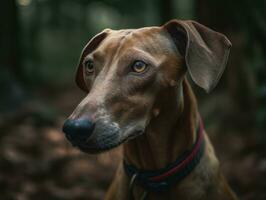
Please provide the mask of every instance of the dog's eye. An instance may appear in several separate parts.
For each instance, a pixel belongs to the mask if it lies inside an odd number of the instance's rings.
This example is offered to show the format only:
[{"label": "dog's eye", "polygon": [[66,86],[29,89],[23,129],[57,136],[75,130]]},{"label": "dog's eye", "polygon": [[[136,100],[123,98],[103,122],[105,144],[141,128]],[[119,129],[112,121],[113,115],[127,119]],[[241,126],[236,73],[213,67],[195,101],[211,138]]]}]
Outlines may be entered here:
[{"label": "dog's eye", "polygon": [[85,65],[85,72],[88,74],[90,74],[94,72],[94,64],[92,60],[87,60],[89,61],[86,61],[84,65]]},{"label": "dog's eye", "polygon": [[137,73],[141,73],[145,71],[147,67],[147,64],[145,62],[141,61],[135,61],[132,66],[132,70]]}]

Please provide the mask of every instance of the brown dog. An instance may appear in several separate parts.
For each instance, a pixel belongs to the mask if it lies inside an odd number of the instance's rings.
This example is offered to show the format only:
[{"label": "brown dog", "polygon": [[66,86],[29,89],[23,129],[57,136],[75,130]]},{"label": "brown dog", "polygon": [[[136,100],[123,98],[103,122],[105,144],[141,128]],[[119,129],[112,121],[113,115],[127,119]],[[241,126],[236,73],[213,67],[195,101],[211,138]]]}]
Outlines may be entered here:
[{"label": "brown dog", "polygon": [[231,45],[228,39],[223,35],[193,21],[173,20],[160,27],[148,27],[139,29],[113,30],[107,29],[92,38],[83,50],[77,72],[76,81],[79,87],[88,94],[65,123],[63,129],[71,143],[87,153],[97,153],[111,149],[123,143],[124,162],[121,163],[114,180],[106,196],[106,200],[146,199],[219,200],[232,200],[236,198],[220,171],[219,163],[207,135],[204,131],[198,112],[196,100],[185,76],[187,71],[195,83],[207,91],[212,90],[220,79],[226,65]]}]

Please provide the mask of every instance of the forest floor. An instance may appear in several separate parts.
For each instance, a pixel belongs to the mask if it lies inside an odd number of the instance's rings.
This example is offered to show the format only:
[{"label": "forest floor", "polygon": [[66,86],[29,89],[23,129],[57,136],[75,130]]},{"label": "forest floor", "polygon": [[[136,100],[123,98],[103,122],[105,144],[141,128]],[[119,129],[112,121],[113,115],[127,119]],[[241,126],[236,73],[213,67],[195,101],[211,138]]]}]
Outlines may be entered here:
[{"label": "forest floor", "polygon": [[[23,105],[21,109],[12,114],[0,117],[0,199],[3,200],[74,200],[98,200],[102,199],[114,174],[116,168],[120,157],[120,152],[119,148],[110,152],[98,156],[85,154],[72,147],[65,138],[61,130],[64,119],[71,113],[82,97],[80,93],[75,89],[56,95],[49,92],[43,92],[34,94],[34,100],[29,101]],[[213,124],[206,127],[221,162],[222,171],[224,172],[232,187],[241,199],[246,200],[266,200],[266,148],[257,133],[248,134],[244,134],[239,131],[233,130],[222,133],[216,125]]]}]

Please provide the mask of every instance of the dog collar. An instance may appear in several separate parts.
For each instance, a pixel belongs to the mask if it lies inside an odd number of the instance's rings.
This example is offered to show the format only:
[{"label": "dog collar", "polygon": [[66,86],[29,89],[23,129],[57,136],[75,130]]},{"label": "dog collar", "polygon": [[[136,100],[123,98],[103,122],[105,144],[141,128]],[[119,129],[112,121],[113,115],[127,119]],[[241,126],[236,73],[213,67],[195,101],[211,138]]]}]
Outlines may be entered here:
[{"label": "dog collar", "polygon": [[197,136],[196,141],[191,150],[186,151],[174,162],[162,169],[149,171],[147,170],[138,170],[135,166],[128,164],[124,161],[124,168],[127,175],[128,175],[132,180],[134,176],[134,183],[138,184],[148,191],[155,191],[153,192],[164,190],[177,183],[184,179],[197,165],[202,157],[204,152],[204,148],[205,144],[203,131],[204,129],[202,121],[200,120],[199,124],[196,131]]}]

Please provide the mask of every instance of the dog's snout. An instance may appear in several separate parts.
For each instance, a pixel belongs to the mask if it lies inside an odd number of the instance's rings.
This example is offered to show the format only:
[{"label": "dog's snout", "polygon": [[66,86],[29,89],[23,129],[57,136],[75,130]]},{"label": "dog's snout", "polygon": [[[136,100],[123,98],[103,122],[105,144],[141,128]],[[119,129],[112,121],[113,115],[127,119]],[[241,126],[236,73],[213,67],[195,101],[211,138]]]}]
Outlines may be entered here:
[{"label": "dog's snout", "polygon": [[95,124],[93,121],[86,118],[82,119],[70,119],[66,120],[63,126],[63,131],[66,135],[67,139],[74,145],[78,145],[79,143],[83,143],[92,135],[95,125]]}]

